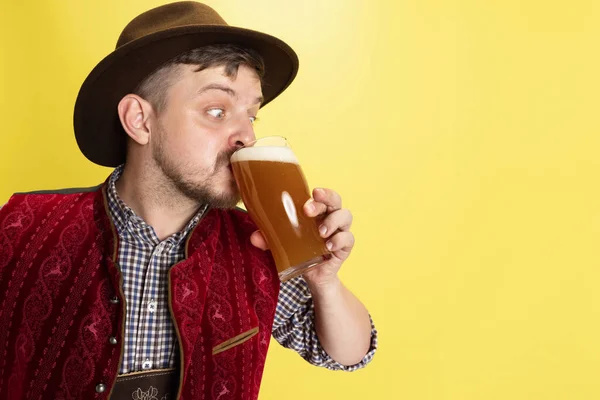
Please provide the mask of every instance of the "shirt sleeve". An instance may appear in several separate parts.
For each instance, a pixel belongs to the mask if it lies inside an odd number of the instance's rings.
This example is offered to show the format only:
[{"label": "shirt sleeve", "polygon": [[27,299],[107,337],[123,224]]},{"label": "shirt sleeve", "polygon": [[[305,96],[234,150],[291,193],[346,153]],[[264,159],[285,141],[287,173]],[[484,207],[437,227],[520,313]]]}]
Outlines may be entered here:
[{"label": "shirt sleeve", "polygon": [[272,335],[282,346],[294,350],[303,358],[311,364],[332,370],[353,371],[363,368],[372,360],[378,344],[377,332],[371,318],[371,343],[369,351],[359,363],[349,366],[342,365],[331,358],[321,346],[314,326],[314,306],[310,292],[304,279],[301,276],[280,284],[280,292],[273,325]]}]

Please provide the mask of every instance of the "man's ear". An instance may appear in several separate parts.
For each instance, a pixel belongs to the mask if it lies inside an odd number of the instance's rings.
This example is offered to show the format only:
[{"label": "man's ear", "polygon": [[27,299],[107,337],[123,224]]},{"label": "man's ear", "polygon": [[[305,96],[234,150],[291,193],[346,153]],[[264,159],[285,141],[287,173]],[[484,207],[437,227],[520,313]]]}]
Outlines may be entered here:
[{"label": "man's ear", "polygon": [[125,131],[131,139],[140,145],[146,145],[150,140],[150,131],[148,121],[150,116],[153,112],[153,109],[149,102],[134,94],[128,94],[122,98],[118,105],[118,112],[121,123]]}]

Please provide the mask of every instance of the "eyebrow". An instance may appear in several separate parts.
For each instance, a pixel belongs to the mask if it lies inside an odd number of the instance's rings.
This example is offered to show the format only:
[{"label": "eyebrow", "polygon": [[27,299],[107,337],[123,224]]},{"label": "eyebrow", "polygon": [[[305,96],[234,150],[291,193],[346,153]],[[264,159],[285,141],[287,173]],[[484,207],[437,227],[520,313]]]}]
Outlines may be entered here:
[{"label": "eyebrow", "polygon": [[[229,87],[223,85],[217,84],[210,84],[203,87],[199,90],[197,94],[201,95],[208,91],[213,90],[218,90],[222,91],[226,93],[230,96],[232,97],[236,97],[237,95],[235,91]],[[261,96],[256,99],[256,103],[261,104],[262,104],[264,100],[264,96]]]}]

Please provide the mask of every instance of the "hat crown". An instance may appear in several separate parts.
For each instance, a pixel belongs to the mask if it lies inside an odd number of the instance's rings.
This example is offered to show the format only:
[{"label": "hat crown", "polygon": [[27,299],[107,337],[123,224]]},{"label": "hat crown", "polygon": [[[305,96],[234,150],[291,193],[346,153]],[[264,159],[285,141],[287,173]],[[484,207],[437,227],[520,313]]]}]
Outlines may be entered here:
[{"label": "hat crown", "polygon": [[123,30],[117,42],[117,48],[142,37],[170,29],[184,26],[195,25],[219,25],[226,26],[228,25],[222,17],[212,8],[204,4],[192,1],[182,1],[157,7],[141,14],[132,20]]}]

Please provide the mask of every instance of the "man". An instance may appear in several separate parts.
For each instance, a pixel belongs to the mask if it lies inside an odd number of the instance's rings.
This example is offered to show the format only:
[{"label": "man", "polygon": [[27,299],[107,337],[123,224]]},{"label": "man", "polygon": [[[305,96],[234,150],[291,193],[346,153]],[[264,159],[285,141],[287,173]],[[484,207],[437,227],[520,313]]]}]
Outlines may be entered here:
[{"label": "man", "polygon": [[366,308],[342,284],[336,274],[354,246],[350,211],[343,209],[339,195],[329,189],[316,189],[304,210],[308,216],[322,218],[321,231],[334,257],[300,277],[280,285],[265,239],[246,214],[234,208],[240,199],[228,161],[234,150],[254,140],[253,123],[260,108],[280,94],[296,76],[298,64],[295,52],[279,39],[257,32],[228,26],[214,10],[197,2],[181,2],[158,7],[135,18],[122,32],[116,50],[98,64],[83,84],[75,106],[74,125],[79,148],[92,162],[117,168],[101,187],[14,195],[0,211],[0,398],[5,399],[132,399],[257,399],[270,335],[314,365],[351,372],[370,362],[378,340]]}]

